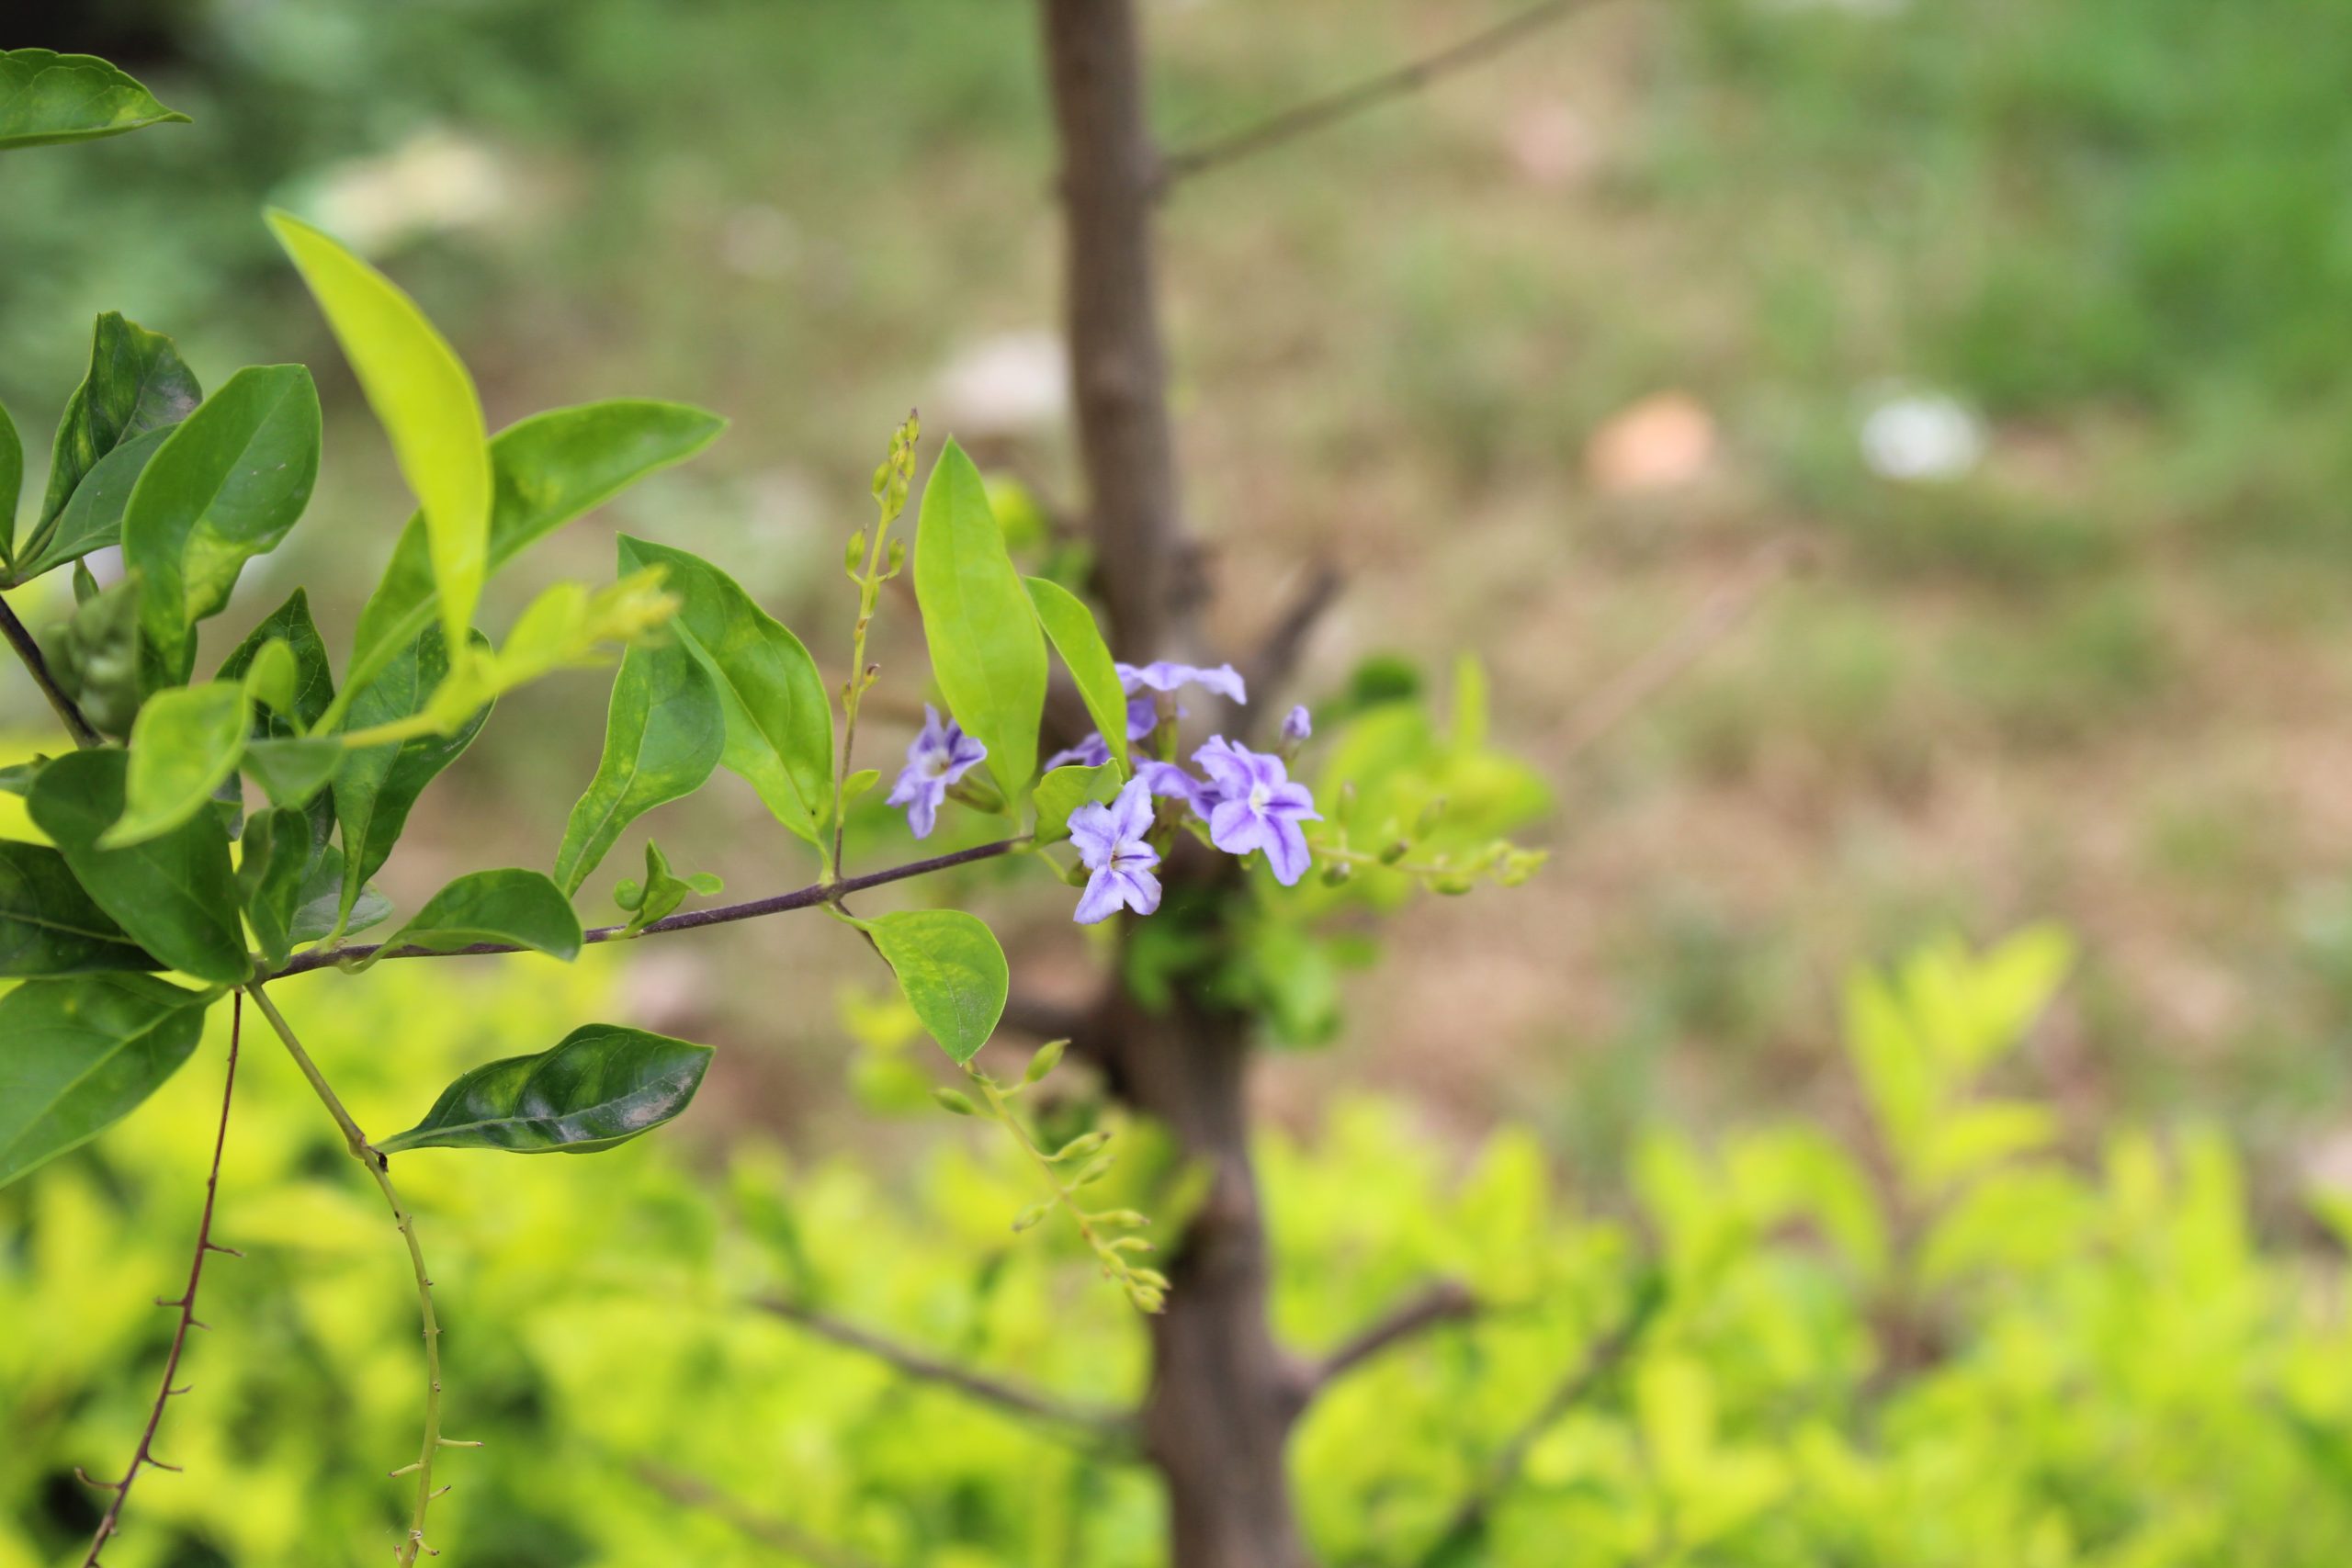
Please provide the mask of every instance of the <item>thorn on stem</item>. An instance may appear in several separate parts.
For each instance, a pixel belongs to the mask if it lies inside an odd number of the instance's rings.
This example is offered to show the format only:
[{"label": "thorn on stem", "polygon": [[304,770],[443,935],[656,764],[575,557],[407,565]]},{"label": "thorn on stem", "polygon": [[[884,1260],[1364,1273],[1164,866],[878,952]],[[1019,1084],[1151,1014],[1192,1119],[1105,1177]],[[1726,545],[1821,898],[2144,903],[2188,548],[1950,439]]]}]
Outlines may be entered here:
[{"label": "thorn on stem", "polygon": [[184,1395],[192,1392],[192,1384],[185,1384],[175,1388],[166,1388],[165,1393],[165,1397]]},{"label": "thorn on stem", "polygon": [[422,1468],[422,1461],[411,1462],[388,1473],[388,1478],[398,1479],[417,1472]]},{"label": "thorn on stem", "polygon": [[205,1244],[207,1250],[242,1259],[245,1258],[245,1253],[239,1249],[216,1243],[208,1239]]},{"label": "thorn on stem", "polygon": [[176,1473],[183,1473],[185,1468],[161,1460],[151,1453],[147,1457],[146,1462],[152,1467]]},{"label": "thorn on stem", "polygon": [[76,1464],[74,1468],[74,1473],[82,1483],[96,1490],[119,1492],[125,1483],[121,1481],[103,1482],[91,1477],[82,1466]]}]

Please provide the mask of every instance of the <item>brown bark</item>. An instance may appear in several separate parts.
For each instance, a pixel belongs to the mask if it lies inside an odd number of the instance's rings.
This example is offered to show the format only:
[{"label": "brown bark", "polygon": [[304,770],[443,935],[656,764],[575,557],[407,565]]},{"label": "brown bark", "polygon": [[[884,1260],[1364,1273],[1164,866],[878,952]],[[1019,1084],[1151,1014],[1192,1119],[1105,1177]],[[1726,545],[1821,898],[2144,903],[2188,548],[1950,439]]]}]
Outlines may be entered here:
[{"label": "brown bark", "polygon": [[[1152,1321],[1153,1375],[1142,1427],[1146,1454],[1167,1485],[1173,1568],[1303,1568],[1310,1562],[1296,1527],[1286,1467],[1285,1445],[1299,1400],[1300,1372],[1274,1342],[1267,1314],[1268,1261],[1261,1210],[1250,1153],[1246,1083],[1250,1054],[1246,1019],[1185,1006],[1156,1015],[1123,999],[1113,1002],[1097,1046],[1116,1093],[1169,1129],[1182,1151],[1213,1172],[1208,1196],[1171,1250],[1168,1307]],[[1061,152],[1067,240],[1067,321],[1078,426],[1102,597],[1115,650],[1136,661],[1171,651],[1188,590],[1155,289],[1152,214],[1160,169],[1147,126],[1139,31],[1134,0],[1041,0],[1048,72]],[[1174,855],[1165,868],[1170,892],[1222,874],[1209,857]]]}]

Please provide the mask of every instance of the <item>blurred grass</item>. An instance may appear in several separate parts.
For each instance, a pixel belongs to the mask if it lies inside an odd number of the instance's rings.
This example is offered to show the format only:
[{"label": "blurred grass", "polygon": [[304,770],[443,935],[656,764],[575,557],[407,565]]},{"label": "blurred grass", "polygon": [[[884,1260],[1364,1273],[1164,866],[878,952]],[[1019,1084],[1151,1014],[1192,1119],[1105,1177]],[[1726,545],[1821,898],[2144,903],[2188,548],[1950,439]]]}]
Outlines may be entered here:
[{"label": "blurred grass", "polygon": [[[1711,661],[1572,773],[1556,872],[1510,908],[1418,916],[1359,1018],[1368,1069],[1482,1109],[1517,1099],[1531,1077],[1567,1099],[1591,1064],[1545,1066],[1557,1051],[1655,1053],[1677,1084],[1797,1093],[1781,1053],[1822,1032],[1829,974],[1949,921],[1983,932],[2052,911],[2084,931],[2099,976],[2070,1026],[2095,1105],[2203,1103],[2273,1130],[2280,1160],[2343,1120],[2343,1083],[2324,1061],[2352,1032],[2335,923],[2294,915],[2341,901],[2340,712],[2352,681],[2335,626],[2352,572],[2352,10],[2283,0],[1918,0],[1886,6],[1699,0],[1603,8],[1487,68],[1178,193],[1165,220],[1170,327],[1193,513],[1217,542],[1231,635],[1268,614],[1284,570],[1318,547],[1344,555],[1357,581],[1312,674],[1329,689],[1362,654],[1479,647],[1498,671],[1498,726],[1542,758],[1568,710],[1684,615],[1754,540],[1797,535],[1820,558]],[[143,70],[198,125],[10,165],[0,259],[0,392],[38,447],[101,307],[176,333],[213,382],[243,358],[307,358],[342,392],[325,492],[288,563],[356,600],[402,511],[379,444],[254,216],[264,200],[312,197],[324,170],[446,127],[491,149],[514,187],[492,221],[410,243],[386,258],[463,345],[499,422],[550,403],[625,392],[694,398],[738,421],[714,457],[618,508],[621,523],[720,553],[827,657],[841,609],[830,566],[885,429],[972,342],[1057,321],[1049,164],[1032,16],[1007,0],[662,6],[649,0],[179,2]],[[1177,143],[1439,43],[1509,7],[1469,0],[1173,1],[1151,6],[1159,122]],[[452,774],[432,831],[544,837],[588,766],[602,694],[585,679],[522,705],[543,746],[486,750]],[[1678,493],[1600,495],[1578,463],[1595,427],[1636,399],[1670,388],[1702,401],[1721,433],[1713,470]],[[1983,463],[1942,485],[1892,484],[1860,461],[1857,419],[1887,382],[1948,393],[1989,422]],[[740,888],[803,879],[789,850],[748,847],[746,802],[705,840]],[[1406,1019],[1459,1015],[1498,1039],[1480,1066],[1439,1077]],[[1053,503],[1077,497],[1063,430],[1003,444]],[[563,570],[605,571],[607,528],[592,524],[557,552]],[[1549,166],[1525,148],[1532,126],[1567,147]],[[894,677],[921,667],[903,641],[884,655]]]}]

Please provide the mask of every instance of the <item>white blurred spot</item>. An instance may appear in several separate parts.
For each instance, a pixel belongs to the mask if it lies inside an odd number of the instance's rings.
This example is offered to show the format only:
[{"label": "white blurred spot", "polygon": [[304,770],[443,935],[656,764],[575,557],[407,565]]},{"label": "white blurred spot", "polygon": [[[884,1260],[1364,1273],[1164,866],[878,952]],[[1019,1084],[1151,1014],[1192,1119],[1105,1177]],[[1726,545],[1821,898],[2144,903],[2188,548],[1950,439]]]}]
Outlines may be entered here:
[{"label": "white blurred spot", "polygon": [[940,427],[977,435],[1025,434],[1055,425],[1066,419],[1070,402],[1066,349],[1059,335],[1044,330],[1002,333],[967,344],[941,369],[936,378]]},{"label": "white blurred spot", "polygon": [[1591,121],[1567,103],[1556,99],[1527,104],[1512,113],[1504,126],[1505,146],[1514,164],[1532,183],[1547,189],[1563,189],[1582,184],[1600,167],[1601,146]]},{"label": "white blurred spot", "polygon": [[1585,449],[1585,468],[1589,481],[1602,493],[1620,494],[1662,491],[1686,484],[1701,477],[1712,464],[1718,444],[1716,423],[1707,407],[1687,392],[1669,391],[1645,398],[1611,417],[1594,433]]},{"label": "white blurred spot", "polygon": [[446,130],[432,129],[418,133],[387,154],[333,164],[314,176],[306,197],[293,203],[322,227],[362,254],[382,254],[424,235],[483,226],[510,208],[517,188],[502,159],[485,145]]},{"label": "white blurred spot", "polygon": [[1862,422],[1859,439],[1866,465],[1880,477],[1904,482],[1932,482],[1958,479],[1974,468],[1984,455],[1985,434],[1980,420],[1957,400],[1944,394],[1892,389],[1878,395]]}]

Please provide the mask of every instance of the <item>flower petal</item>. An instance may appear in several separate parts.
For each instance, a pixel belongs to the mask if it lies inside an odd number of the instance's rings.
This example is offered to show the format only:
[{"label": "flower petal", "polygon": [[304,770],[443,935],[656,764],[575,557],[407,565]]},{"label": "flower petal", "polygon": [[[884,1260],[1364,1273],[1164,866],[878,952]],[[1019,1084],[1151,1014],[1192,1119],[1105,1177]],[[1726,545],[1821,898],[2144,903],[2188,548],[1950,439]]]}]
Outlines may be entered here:
[{"label": "flower petal", "polygon": [[1096,871],[1091,877],[1072,917],[1076,923],[1088,924],[1100,923],[1125,904],[1125,890],[1116,874],[1106,868]]},{"label": "flower petal", "polygon": [[1099,869],[1111,862],[1118,846],[1118,836],[1114,828],[1109,808],[1100,802],[1086,802],[1072,812],[1067,824],[1071,841],[1080,853],[1082,863],[1091,869]]},{"label": "flower petal", "polygon": [[1271,829],[1270,824],[1250,807],[1246,800],[1224,799],[1216,806],[1209,817],[1211,839],[1216,847],[1229,853],[1242,856],[1262,846]]},{"label": "flower petal", "polygon": [[1309,867],[1310,854],[1302,830],[1294,821],[1283,821],[1272,824],[1265,846],[1269,863],[1278,882],[1285,886],[1295,886]]},{"label": "flower petal", "polygon": [[1123,786],[1108,811],[1109,826],[1120,840],[1139,840],[1153,824],[1152,795],[1148,786],[1140,777],[1129,781]]},{"label": "flower petal", "polygon": [[910,826],[913,836],[919,840],[928,837],[934,828],[937,810],[944,796],[944,785],[935,781],[928,781],[912,793],[907,803]]}]

